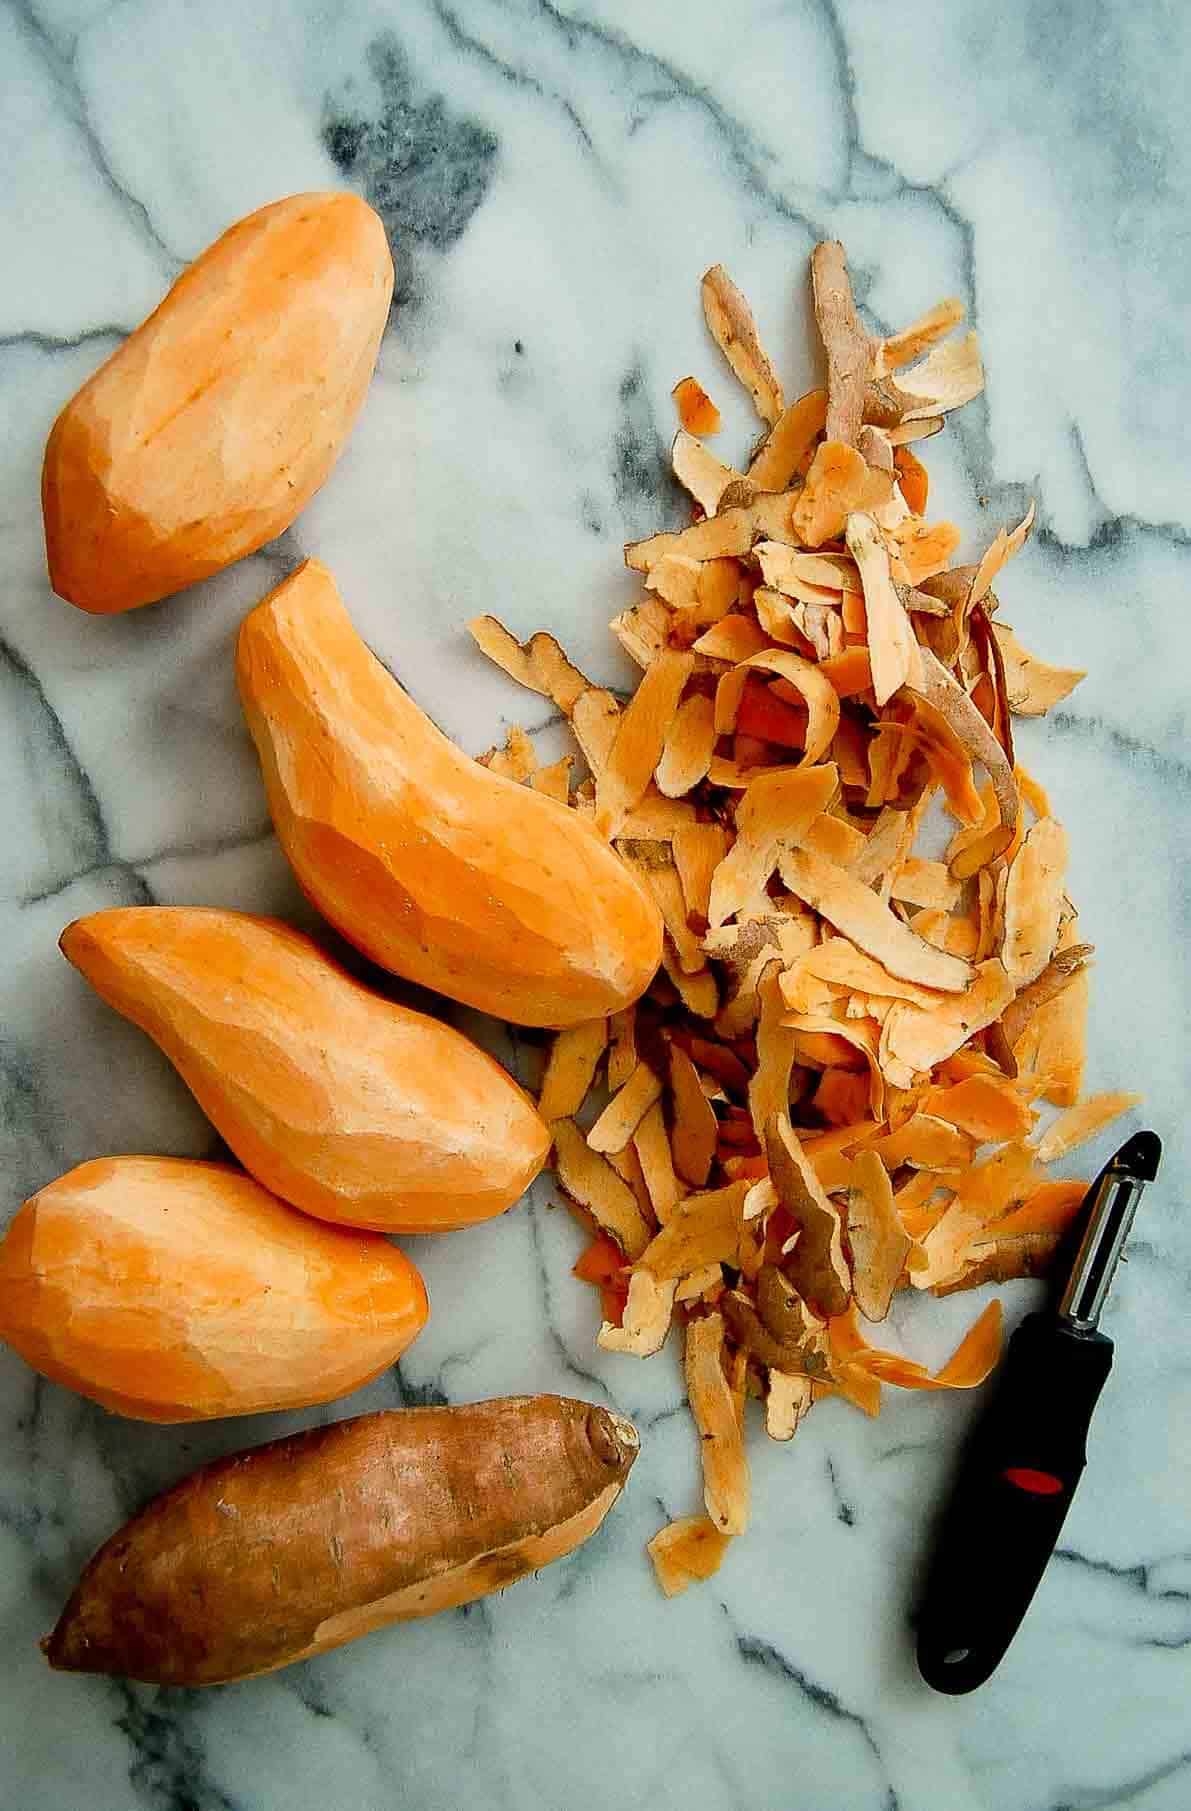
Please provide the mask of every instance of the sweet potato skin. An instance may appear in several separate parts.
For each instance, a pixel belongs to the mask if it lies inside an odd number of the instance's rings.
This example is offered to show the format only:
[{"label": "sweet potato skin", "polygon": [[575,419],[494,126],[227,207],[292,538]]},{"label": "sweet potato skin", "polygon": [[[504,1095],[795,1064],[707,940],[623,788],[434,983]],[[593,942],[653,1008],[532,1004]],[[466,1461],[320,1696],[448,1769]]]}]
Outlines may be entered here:
[{"label": "sweet potato skin", "polygon": [[428,1311],[425,1288],[415,1267],[381,1236],[335,1228],[299,1214],[231,1166],[172,1158],[127,1156],[86,1162],[35,1194],[17,1213],[0,1245],[0,1336],[41,1373],[128,1417],[177,1423],[327,1402],[364,1384],[394,1363],[424,1325]]},{"label": "sweet potato skin", "polygon": [[326,956],[311,939],[276,920],[214,909],[139,906],[102,911],[66,927],[60,948],[106,1001],[146,1032],[172,1061],[212,1123],[250,1173],[274,1194],[320,1219],[387,1232],[427,1232],[471,1224],[501,1213],[517,1201],[546,1161],[550,1136],[528,1098],[496,1062],[452,1028],[373,993]]},{"label": "sweet potato skin", "polygon": [[661,921],[657,907],[593,828],[559,803],[492,773],[465,755],[430,722],[356,635],[327,567],[311,559],[268,595],[244,620],[236,654],[241,698],[257,748],[274,826],[301,885],[325,917],[379,965],[519,1025],[561,1027],[604,1015],[631,1003],[649,986],[661,956]]},{"label": "sweet potato skin", "polygon": [[572,1399],[543,1396],[497,1399],[472,1405],[383,1411],[289,1437],[206,1466],[151,1503],[93,1557],[44,1647],[51,1666],[179,1686],[209,1685],[254,1676],[320,1653],[395,1621],[421,1617],[490,1593],[566,1554],[595,1531],[621,1490],[639,1448],[632,1424],[602,1408]]},{"label": "sweet potato skin", "polygon": [[298,194],[261,209],[232,226],[183,272],[162,302],[66,405],[50,432],[41,488],[50,584],[59,595],[90,613],[113,614],[155,601],[215,573],[284,531],[327,478],[348,437],[371,377],[392,294],[393,266],[383,225],[372,209],[350,192]]}]

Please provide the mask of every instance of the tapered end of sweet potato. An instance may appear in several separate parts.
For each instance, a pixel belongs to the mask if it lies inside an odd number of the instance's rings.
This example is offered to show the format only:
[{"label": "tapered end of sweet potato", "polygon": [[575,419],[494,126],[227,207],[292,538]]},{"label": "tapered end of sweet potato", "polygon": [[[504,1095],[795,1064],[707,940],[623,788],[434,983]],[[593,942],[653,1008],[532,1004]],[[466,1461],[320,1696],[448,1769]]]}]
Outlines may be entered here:
[{"label": "tapered end of sweet potato", "polygon": [[69,1646],[68,1640],[63,1640],[63,1626],[66,1621],[66,1612],[50,1634],[41,1638],[39,1644],[40,1650],[47,1660],[50,1666],[56,1670],[81,1670],[65,1651]]},{"label": "tapered end of sweet potato", "polygon": [[105,1641],[102,1622],[107,1621],[110,1636],[110,1619],[104,1617],[103,1602],[85,1588],[89,1574],[85,1573],[64,1608],[54,1628],[38,1644],[50,1667],[55,1670],[81,1672],[102,1672],[110,1670],[112,1659],[110,1639]]},{"label": "tapered end of sweet potato", "polygon": [[587,1433],[592,1451],[623,1482],[639,1454],[640,1442],[637,1430],[633,1423],[623,1416],[599,1406],[592,1406],[587,1421]]},{"label": "tapered end of sweet potato", "polygon": [[55,1628],[38,1644],[50,1667],[56,1671],[102,1673],[119,1672],[122,1662],[123,1638],[102,1597],[87,1588],[86,1573],[63,1610]]}]

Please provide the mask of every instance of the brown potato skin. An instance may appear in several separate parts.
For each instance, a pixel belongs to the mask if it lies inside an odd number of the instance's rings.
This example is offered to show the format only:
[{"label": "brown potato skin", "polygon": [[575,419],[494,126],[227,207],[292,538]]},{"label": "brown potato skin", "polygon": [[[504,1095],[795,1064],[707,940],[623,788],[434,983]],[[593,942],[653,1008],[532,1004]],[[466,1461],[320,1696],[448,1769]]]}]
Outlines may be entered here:
[{"label": "brown potato skin", "polygon": [[147,1033],[172,1061],[198,1102],[245,1168],[276,1195],[322,1220],[387,1232],[428,1232],[469,1225],[501,1213],[518,1200],[546,1161],[550,1136],[527,1096],[495,1061],[452,1028],[373,993],[324,954],[312,940],[277,920],[215,909],[138,906],[103,911],[69,925],[60,940],[62,951],[107,1002]]},{"label": "brown potato skin", "polygon": [[342,450],[366,393],[389,310],[393,284],[392,261],[382,221],[359,197],[343,191],[295,195],[265,207],[233,225],[184,271],[161,303],[65,406],[51,430],[44,458],[42,492],[47,563],[54,592],[90,613],[111,614],[148,604],[212,575],[284,531],[325,481]]},{"label": "brown potato skin", "polygon": [[155,1500],[107,1542],[90,1561],[44,1648],[51,1666],[177,1686],[209,1685],[250,1677],[314,1655],[387,1623],[427,1615],[501,1588],[569,1551],[594,1531],[621,1490],[638,1450],[635,1429],[609,1411],[572,1398],[509,1397],[470,1405],[380,1412],[296,1435],[207,1465]]},{"label": "brown potato skin", "polygon": [[656,974],[663,936],[658,908],[591,826],[558,802],[492,773],[465,755],[430,722],[356,635],[328,568],[310,559],[246,616],[237,645],[237,673],[245,712],[260,758],[269,806],[280,841],[303,888],[324,916],[375,962],[435,990],[517,1024],[561,1027],[611,1013],[638,998]]},{"label": "brown potato skin", "polygon": [[0,1243],[0,1336],[40,1373],[127,1417],[169,1423],[303,1407],[331,1400],[363,1385],[393,1364],[426,1323],[429,1304],[420,1274],[402,1253],[379,1235],[333,1227],[296,1212],[243,1173],[227,1165],[149,1156],[125,1156],[85,1162],[39,1191],[19,1210]]}]

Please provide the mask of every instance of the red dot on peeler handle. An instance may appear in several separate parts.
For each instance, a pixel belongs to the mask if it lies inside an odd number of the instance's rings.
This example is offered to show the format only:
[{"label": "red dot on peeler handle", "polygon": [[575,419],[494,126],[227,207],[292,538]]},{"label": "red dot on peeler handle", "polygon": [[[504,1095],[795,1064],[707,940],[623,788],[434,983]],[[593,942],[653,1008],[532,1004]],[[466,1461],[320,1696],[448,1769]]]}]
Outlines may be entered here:
[{"label": "red dot on peeler handle", "polygon": [[1044,1496],[1059,1494],[1064,1488],[1063,1481],[1058,1477],[1046,1471],[1029,1467],[1012,1467],[1006,1469],[1003,1474],[1007,1481],[1016,1487],[1029,1493]]}]

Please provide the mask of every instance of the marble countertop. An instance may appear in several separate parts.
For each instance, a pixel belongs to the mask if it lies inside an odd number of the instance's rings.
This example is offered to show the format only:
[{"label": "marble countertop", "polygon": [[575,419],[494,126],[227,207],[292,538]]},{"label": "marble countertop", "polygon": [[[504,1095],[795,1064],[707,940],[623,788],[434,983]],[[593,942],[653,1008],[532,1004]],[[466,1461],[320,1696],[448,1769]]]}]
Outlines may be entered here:
[{"label": "marble countertop", "polygon": [[[435,1306],[430,1327],[399,1368],[344,1408],[553,1388],[613,1402],[639,1420],[645,1447],[622,1505],[580,1555],[493,1600],[373,1638],[262,1682],[195,1695],[47,1674],[36,1648],[90,1550],[152,1491],[207,1457],[317,1419],[313,1414],[170,1430],[120,1422],[0,1355],[0,1802],[7,1811],[459,1811],[821,1811],[1180,1811],[1191,1799],[1191,1246],[1181,1212],[1188,1060],[1187,598],[1191,591],[1191,366],[1188,361],[1191,32],[1174,0],[925,1],[908,8],[861,0],[630,5],[627,0],[270,0],[0,0],[0,1125],[1,1223],[24,1196],[74,1163],[103,1152],[210,1152],[211,1133],[157,1051],[90,995],[54,947],[69,919],[118,901],[209,903],[307,916],[274,842],[233,686],[231,644],[242,613],[303,553],[328,561],[364,634],[443,726],[477,752],[527,703],[469,648],[465,619],[491,608],[522,633],[548,624],[599,678],[627,678],[605,624],[630,595],[619,544],[676,517],[665,469],[673,380],[692,369],[725,401],[731,388],[698,316],[698,276],[721,259],[750,295],[793,393],[810,377],[805,257],[824,232],[844,238],[872,320],[896,326],[944,294],[962,294],[984,339],[989,388],[928,451],[938,506],[965,529],[964,558],[1035,493],[1040,528],[1002,588],[1002,613],[1038,651],[1091,677],[1021,748],[1073,834],[1072,887],[1095,945],[1092,1085],[1140,1085],[1169,1149],[1106,1318],[1120,1355],[1095,1428],[1093,1462],[1027,1626],[994,1681],[967,1701],[935,1698],[916,1680],[905,1621],[938,1491],[972,1405],[906,1395],[872,1423],[832,1400],[782,1449],[755,1437],[755,1527],[713,1582],[665,1604],[641,1550],[661,1519],[696,1507],[697,1453],[674,1359],[641,1365],[594,1351],[591,1295],[568,1277],[579,1234],[545,1187],[501,1222],[416,1248]],[[379,207],[394,240],[399,297],[365,414],[332,481],[281,542],[186,596],[116,620],[87,619],[48,592],[37,505],[40,452],[54,413],[190,258],[233,219],[278,194],[347,183]],[[919,1357],[938,1360],[980,1300],[964,1297],[898,1308],[896,1332]],[[750,424],[739,409],[722,444],[743,446]]]}]

